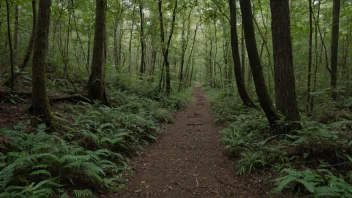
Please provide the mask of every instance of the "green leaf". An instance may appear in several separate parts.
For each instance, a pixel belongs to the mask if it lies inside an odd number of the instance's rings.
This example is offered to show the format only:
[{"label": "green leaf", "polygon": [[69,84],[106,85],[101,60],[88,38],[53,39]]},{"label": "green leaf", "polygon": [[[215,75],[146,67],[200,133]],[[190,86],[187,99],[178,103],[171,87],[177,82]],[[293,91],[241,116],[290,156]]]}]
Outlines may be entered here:
[{"label": "green leaf", "polygon": [[296,181],[304,185],[307,190],[311,193],[314,193],[315,185],[314,183],[306,181],[306,180],[301,179],[297,179]]}]

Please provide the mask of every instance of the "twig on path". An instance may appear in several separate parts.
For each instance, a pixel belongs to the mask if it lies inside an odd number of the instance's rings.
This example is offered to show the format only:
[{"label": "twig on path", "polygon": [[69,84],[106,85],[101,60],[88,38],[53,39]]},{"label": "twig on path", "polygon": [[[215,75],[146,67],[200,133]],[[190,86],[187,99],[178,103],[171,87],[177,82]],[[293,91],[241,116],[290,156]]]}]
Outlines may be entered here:
[{"label": "twig on path", "polygon": [[199,193],[196,193],[187,188],[180,184],[176,182],[171,182],[173,183],[182,189],[193,194],[193,195],[197,195]]},{"label": "twig on path", "polygon": [[[236,186],[232,184],[227,183],[222,180],[217,176],[215,176],[215,177],[219,183],[224,184],[231,187],[239,189],[248,191],[249,192],[253,192],[252,190],[244,187]],[[261,195],[265,194],[266,196],[266,193],[257,193],[255,194]]]},{"label": "twig on path", "polygon": [[198,118],[203,116],[200,115],[197,115],[193,116],[185,116],[188,118]]},{"label": "twig on path", "polygon": [[206,125],[203,123],[187,123],[187,125]]}]

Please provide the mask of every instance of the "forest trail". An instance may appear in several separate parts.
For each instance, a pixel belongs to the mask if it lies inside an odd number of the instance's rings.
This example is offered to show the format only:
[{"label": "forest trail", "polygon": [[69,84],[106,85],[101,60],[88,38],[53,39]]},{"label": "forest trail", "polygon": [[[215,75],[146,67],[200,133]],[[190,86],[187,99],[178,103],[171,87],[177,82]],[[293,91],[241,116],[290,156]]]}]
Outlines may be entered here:
[{"label": "forest trail", "polygon": [[201,92],[201,85],[196,85],[194,89],[193,100],[184,110],[177,113],[176,114],[174,123],[165,126],[157,142],[153,144],[146,150],[144,154],[131,160],[131,164],[134,168],[134,174],[126,184],[126,188],[122,190],[117,194],[110,197],[120,197],[124,198],[141,197],[177,198],[192,197],[264,197],[267,196],[260,186],[260,181],[252,177],[237,177],[234,170],[235,166],[233,160],[229,159],[228,155],[225,151],[224,146],[219,142],[220,136],[219,132],[224,127],[214,124],[214,118],[210,111],[211,107],[205,94]]}]

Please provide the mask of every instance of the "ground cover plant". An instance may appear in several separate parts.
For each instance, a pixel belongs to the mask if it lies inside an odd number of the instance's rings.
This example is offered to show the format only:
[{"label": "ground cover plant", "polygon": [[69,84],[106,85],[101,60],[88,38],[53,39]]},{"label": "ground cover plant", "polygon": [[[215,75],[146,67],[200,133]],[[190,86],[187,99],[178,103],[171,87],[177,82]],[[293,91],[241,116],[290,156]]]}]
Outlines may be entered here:
[{"label": "ground cover plant", "polygon": [[[305,118],[300,123],[303,128],[283,134],[278,134],[270,128],[262,112],[257,109],[249,109],[238,102],[237,96],[227,96],[225,91],[206,88],[204,90],[209,93],[212,104],[213,111],[217,114],[218,119],[215,121],[227,123],[228,127],[221,132],[222,136],[221,142],[223,142],[232,155],[239,157],[236,163],[236,174],[241,175],[255,173],[263,173],[269,170],[275,173],[277,178],[269,182],[273,184],[274,188],[272,193],[280,193],[289,191],[297,195],[311,195],[315,197],[323,197],[327,196],[336,197],[351,197],[352,184],[351,186],[352,142],[351,136],[352,132],[352,120],[350,119],[350,112],[346,106],[339,110],[344,112],[343,117],[327,115],[313,118]],[[326,124],[326,117],[330,117],[331,120]],[[237,107],[232,109],[232,105]]]},{"label": "ground cover plant", "polygon": [[[197,111],[209,109],[207,98],[198,90],[203,84],[211,99],[216,123],[225,124],[228,128],[222,131],[223,137],[222,141],[237,160],[237,174],[257,173],[269,170],[277,176],[275,193],[292,191],[298,195],[350,197],[352,80],[352,37],[351,0],[294,0],[251,0],[204,0],[200,1],[170,0],[0,0],[0,150],[0,195],[5,196],[46,197],[50,195],[67,196],[94,196],[104,192],[111,193],[122,188],[126,174],[130,169],[127,158],[132,158],[157,139],[161,123],[171,123],[173,113],[183,109],[190,100],[191,88],[195,86],[194,100],[187,112],[194,110],[193,115],[183,115],[191,120],[197,118],[199,122],[182,122],[183,130],[187,130],[190,140],[203,138],[201,131],[208,130],[206,135],[219,128],[213,125],[212,114],[203,119]],[[232,197],[247,190],[240,181],[241,190],[228,194],[225,188],[214,194]],[[177,182],[177,189],[194,194],[190,189]],[[217,178],[209,182],[225,185],[227,181]],[[173,148],[177,149],[186,141],[179,139]],[[174,183],[168,186],[166,190],[176,189]],[[203,151],[212,146],[201,144]],[[183,145],[184,149],[197,146]],[[193,166],[202,163],[199,158]],[[262,181],[273,180],[269,176]],[[200,187],[196,177],[196,188]]]}]

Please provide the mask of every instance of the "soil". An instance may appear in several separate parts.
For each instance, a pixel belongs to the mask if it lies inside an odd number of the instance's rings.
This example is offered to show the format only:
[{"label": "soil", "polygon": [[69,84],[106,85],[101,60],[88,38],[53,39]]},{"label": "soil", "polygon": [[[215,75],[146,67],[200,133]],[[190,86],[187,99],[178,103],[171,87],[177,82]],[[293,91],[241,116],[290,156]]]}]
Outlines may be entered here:
[{"label": "soil", "polygon": [[183,111],[176,113],[174,123],[165,126],[163,132],[156,143],[152,144],[142,155],[131,160],[131,164],[134,168],[134,174],[125,185],[127,187],[111,197],[127,198],[140,197],[180,198],[193,197],[269,197],[270,190],[263,190],[267,188],[259,177],[251,176],[242,176],[240,177],[235,174],[235,165],[233,159],[229,159],[229,155],[225,150],[225,146],[219,142],[221,135],[218,133],[225,127],[214,124],[214,118],[211,112],[211,106],[205,94],[201,92],[201,85],[197,85],[194,89],[194,101],[187,106]]}]

